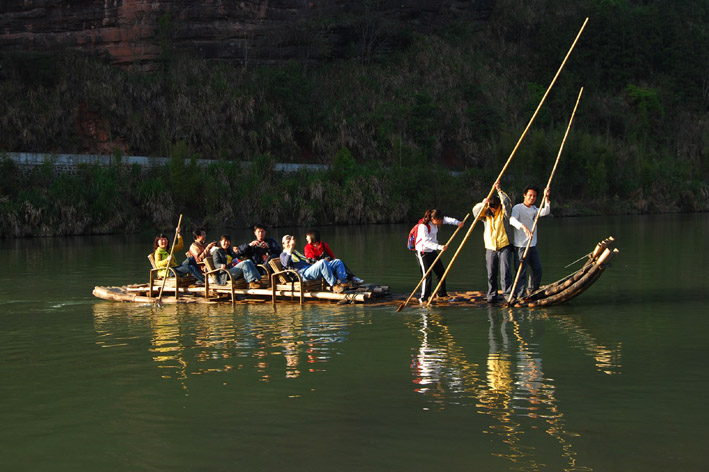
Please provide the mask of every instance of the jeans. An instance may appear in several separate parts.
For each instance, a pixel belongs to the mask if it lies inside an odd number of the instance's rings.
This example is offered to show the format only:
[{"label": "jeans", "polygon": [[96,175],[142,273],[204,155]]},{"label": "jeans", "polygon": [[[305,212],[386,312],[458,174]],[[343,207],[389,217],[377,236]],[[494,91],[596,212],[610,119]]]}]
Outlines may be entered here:
[{"label": "jeans", "polygon": [[486,249],[486,263],[488,279],[488,286],[487,299],[492,300],[498,295],[498,269],[500,277],[503,295],[507,298],[511,290],[513,281],[512,272],[512,259],[513,253],[511,244],[503,248],[496,251]]},{"label": "jeans", "polygon": [[306,268],[299,271],[304,280],[316,280],[323,277],[330,286],[334,286],[338,281],[342,282],[346,281],[347,276],[344,264],[341,260],[337,259],[329,261],[322,259]]},{"label": "jeans", "polygon": [[[180,276],[184,276],[190,274],[194,276],[198,281],[204,282],[205,280],[204,276],[198,266],[187,263],[188,264],[182,263],[184,264],[173,267],[173,270]],[[170,276],[172,275],[172,271],[169,271]]]},{"label": "jeans", "polygon": [[254,263],[250,260],[245,260],[228,270],[232,275],[233,279],[237,279],[243,276],[247,283],[260,280],[261,276]]},{"label": "jeans", "polygon": [[[520,271],[518,283],[515,292],[515,297],[520,298],[524,296],[527,283],[527,267],[529,266],[531,273],[531,283],[529,288],[529,292],[533,292],[539,289],[542,276],[542,267],[540,258],[536,246],[530,246],[525,260]],[[518,267],[525,251],[525,247],[515,247],[515,266]]]}]

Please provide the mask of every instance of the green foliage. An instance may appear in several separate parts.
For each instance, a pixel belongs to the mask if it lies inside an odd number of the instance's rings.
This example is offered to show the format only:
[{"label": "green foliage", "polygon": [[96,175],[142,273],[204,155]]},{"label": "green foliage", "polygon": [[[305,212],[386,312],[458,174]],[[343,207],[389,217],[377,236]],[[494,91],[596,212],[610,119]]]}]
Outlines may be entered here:
[{"label": "green foliage", "polygon": [[332,176],[334,180],[341,184],[343,184],[355,177],[356,166],[356,162],[349,149],[344,147],[335,155],[331,169]]},{"label": "green foliage", "polygon": [[423,152],[429,155],[432,153],[436,140],[436,133],[439,111],[438,107],[434,102],[433,97],[427,94],[416,94],[414,97],[414,103],[410,110],[408,122],[409,123],[408,130],[412,136],[414,141],[419,145]]},{"label": "green foliage", "polygon": [[658,90],[654,88],[643,88],[628,83],[626,91],[632,104],[636,106],[639,113],[641,122],[639,128],[641,133],[646,134],[651,132],[654,124],[660,123],[665,114],[658,97]]},{"label": "green foliage", "polygon": [[[5,54],[0,60],[0,142],[6,151],[94,153],[93,138],[80,131],[87,118],[108,141],[115,163],[106,169],[83,168],[74,176],[55,176],[51,165],[25,171],[6,160],[0,161],[3,234],[46,234],[57,224],[66,235],[85,230],[109,231],[161,224],[180,210],[208,224],[242,225],[264,220],[267,224],[406,221],[432,205],[465,209],[487,191],[510,154],[585,17],[591,20],[502,181],[516,191],[528,183],[546,182],[580,85],[586,89],[554,182],[555,199],[598,210],[644,211],[707,207],[703,192],[709,179],[709,133],[706,65],[709,61],[709,2],[689,0],[634,2],[626,0],[496,1],[487,23],[461,15],[437,33],[416,35],[404,32],[403,24],[382,16],[379,1],[367,2],[363,16],[317,17],[296,26],[285,40],[298,52],[287,65],[245,67],[187,56],[173,48],[178,22],[170,13],[161,18],[158,30],[161,70],[152,73],[124,70],[79,55]],[[122,154],[170,156],[169,166],[146,170],[121,164]],[[332,58],[331,32],[338,28],[354,31],[351,57]],[[274,163],[304,161],[331,165],[326,172],[274,173]],[[691,193],[662,207],[642,204],[658,188],[668,191],[693,188]],[[196,166],[197,157],[215,160],[206,168]],[[452,180],[444,164],[464,173]],[[61,226],[63,220],[76,222],[73,227]]]}]

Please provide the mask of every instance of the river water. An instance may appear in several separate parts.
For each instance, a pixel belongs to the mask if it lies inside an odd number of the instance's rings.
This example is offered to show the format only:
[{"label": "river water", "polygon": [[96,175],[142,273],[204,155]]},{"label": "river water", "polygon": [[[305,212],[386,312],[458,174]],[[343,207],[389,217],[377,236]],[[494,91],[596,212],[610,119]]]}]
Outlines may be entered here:
[{"label": "river water", "polygon": [[[563,266],[590,251],[597,242],[613,234],[620,252],[613,265],[589,291],[565,305],[543,309],[463,308],[408,308],[397,314],[393,306],[254,305],[242,306],[155,306],[111,303],[91,297],[92,286],[146,281],[152,235],[109,236],[0,241],[0,312],[0,462],[3,470],[200,471],[265,470],[317,471],[423,470],[468,470],[705,471],[709,343],[706,339],[709,326],[709,257],[705,248],[709,231],[709,214],[576,218],[546,218],[541,221],[539,243],[547,283],[571,271]],[[358,276],[409,294],[420,278],[412,254],[404,247],[408,226],[321,227],[323,237]],[[476,228],[449,275],[449,290],[486,288],[481,231]],[[272,236],[293,233],[304,243],[304,229],[278,228]],[[231,231],[235,242],[251,239],[249,231]],[[453,227],[445,228],[441,240],[450,237]]]}]

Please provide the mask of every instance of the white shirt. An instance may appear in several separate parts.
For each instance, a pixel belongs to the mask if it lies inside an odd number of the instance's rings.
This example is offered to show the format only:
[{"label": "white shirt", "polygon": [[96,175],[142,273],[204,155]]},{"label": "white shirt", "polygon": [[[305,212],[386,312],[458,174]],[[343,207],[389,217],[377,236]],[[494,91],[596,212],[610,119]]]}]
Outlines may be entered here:
[{"label": "white shirt", "polygon": [[[538,209],[534,204],[528,207],[521,203],[513,207],[510,219],[510,223],[514,230],[513,243],[515,247],[526,247],[528,239],[526,234],[522,228],[522,224],[531,231]],[[540,218],[550,214],[550,205],[544,197]],[[537,228],[534,232],[530,246],[536,246],[537,240]]]},{"label": "white shirt", "polygon": [[[437,238],[438,228],[433,222],[429,222],[428,227],[430,227],[430,233],[426,224],[418,224],[418,230],[416,244],[415,248],[417,252],[431,252],[435,250],[442,250],[443,245],[438,244]],[[459,220],[449,217],[443,217],[443,224],[457,225],[459,224]]]}]

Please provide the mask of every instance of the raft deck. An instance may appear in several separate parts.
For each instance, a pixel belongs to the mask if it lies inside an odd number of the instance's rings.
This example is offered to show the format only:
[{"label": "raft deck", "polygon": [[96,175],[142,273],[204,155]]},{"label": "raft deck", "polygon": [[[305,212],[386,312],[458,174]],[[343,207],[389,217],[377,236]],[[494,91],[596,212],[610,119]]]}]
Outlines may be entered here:
[{"label": "raft deck", "polygon": [[[389,287],[371,284],[363,284],[358,287],[342,293],[335,293],[329,290],[306,290],[302,292],[303,299],[329,303],[365,303],[371,300],[382,298],[389,296]],[[231,302],[231,289],[226,287],[210,287],[210,297],[205,297],[205,289],[201,286],[192,285],[185,287],[179,287],[179,296],[175,297],[175,288],[173,283],[166,287],[160,302],[184,304],[194,303],[211,304]],[[272,287],[264,288],[234,288],[235,297],[234,303],[259,303],[270,302],[274,300],[288,302],[300,302],[300,291],[278,286],[274,291]],[[93,295],[99,298],[112,301],[142,303],[154,303],[158,297],[155,293],[153,297],[149,296],[149,283],[115,287],[96,286],[93,291]]]}]

